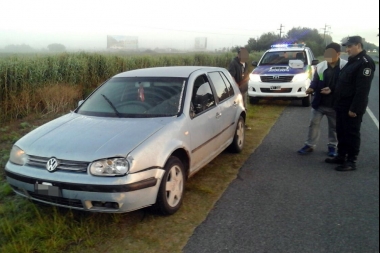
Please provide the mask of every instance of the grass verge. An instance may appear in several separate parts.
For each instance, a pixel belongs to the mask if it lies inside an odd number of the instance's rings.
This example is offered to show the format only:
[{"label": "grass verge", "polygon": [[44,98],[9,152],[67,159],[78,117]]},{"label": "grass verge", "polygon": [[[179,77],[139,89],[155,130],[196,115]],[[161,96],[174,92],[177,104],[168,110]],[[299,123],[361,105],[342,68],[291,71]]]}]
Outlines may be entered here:
[{"label": "grass verge", "polygon": [[[152,213],[148,208],[129,213],[121,214],[104,214],[81,212],[46,206],[36,205],[23,198],[15,196],[5,182],[0,182],[0,252],[18,253],[35,252],[135,252],[181,252],[194,230],[207,216],[209,212],[228,186],[236,177],[240,169],[249,156],[260,144],[288,103],[280,101],[262,101],[254,106],[249,105],[247,123],[252,128],[246,132],[246,140],[243,152],[239,154],[224,152],[205,167],[187,182],[183,206],[178,212],[171,216],[162,216]],[[23,126],[34,126],[33,122],[23,122]]]}]

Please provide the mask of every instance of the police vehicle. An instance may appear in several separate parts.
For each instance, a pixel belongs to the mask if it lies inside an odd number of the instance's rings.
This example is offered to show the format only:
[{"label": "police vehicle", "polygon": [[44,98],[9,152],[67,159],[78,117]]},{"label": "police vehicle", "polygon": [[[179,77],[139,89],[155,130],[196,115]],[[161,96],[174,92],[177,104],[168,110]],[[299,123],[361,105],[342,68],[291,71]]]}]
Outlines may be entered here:
[{"label": "police vehicle", "polygon": [[261,99],[302,100],[302,105],[306,107],[310,106],[311,102],[311,95],[307,95],[306,93],[314,74],[315,66],[319,61],[315,59],[311,49],[304,44],[280,44],[276,45],[272,45],[271,48],[264,53],[259,62],[252,62],[252,64],[255,68],[250,75],[248,94],[249,98],[251,104],[255,104]]}]

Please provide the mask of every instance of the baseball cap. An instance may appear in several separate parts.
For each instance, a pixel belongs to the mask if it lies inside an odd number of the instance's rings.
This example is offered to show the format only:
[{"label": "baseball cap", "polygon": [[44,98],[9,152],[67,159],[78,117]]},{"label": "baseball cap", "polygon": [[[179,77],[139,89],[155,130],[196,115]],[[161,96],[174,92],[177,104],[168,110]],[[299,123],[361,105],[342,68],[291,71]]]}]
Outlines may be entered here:
[{"label": "baseball cap", "polygon": [[359,44],[357,43],[363,44],[362,39],[362,37],[360,36],[351,36],[349,37],[348,37],[346,42],[342,43],[342,46],[352,45],[355,44]]}]

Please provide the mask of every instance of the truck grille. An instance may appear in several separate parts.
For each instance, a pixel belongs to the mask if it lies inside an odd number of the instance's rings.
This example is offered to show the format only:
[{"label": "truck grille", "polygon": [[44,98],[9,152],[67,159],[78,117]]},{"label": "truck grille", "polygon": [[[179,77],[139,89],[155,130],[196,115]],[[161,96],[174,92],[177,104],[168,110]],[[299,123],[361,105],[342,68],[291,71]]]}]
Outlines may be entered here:
[{"label": "truck grille", "polygon": [[279,90],[272,90],[269,88],[260,88],[261,92],[264,93],[290,93],[292,90],[292,88],[282,88]]},{"label": "truck grille", "polygon": [[274,75],[272,76],[260,76],[262,82],[277,82],[275,83],[284,82],[291,82],[293,78],[293,75]]}]

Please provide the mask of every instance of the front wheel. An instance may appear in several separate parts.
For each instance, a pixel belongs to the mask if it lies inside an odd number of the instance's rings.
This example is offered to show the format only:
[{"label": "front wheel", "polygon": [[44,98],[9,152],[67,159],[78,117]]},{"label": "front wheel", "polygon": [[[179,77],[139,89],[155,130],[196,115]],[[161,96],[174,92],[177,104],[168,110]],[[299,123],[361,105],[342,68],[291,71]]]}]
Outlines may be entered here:
[{"label": "front wheel", "polygon": [[259,103],[259,98],[254,97],[250,97],[249,100],[251,104],[255,104]]},{"label": "front wheel", "polygon": [[155,207],[161,214],[166,215],[170,215],[175,213],[180,207],[182,203],[184,190],[185,178],[185,173],[184,166],[180,159],[172,155],[168,160],[164,168],[165,172],[163,176],[159,190]]},{"label": "front wheel", "polygon": [[302,99],[302,106],[305,107],[309,107],[311,104],[311,94],[308,95],[308,96]]},{"label": "front wheel", "polygon": [[244,145],[245,135],[245,122],[243,117],[241,115],[239,118],[235,132],[233,141],[228,148],[229,150],[230,151],[234,153],[240,153],[242,150]]}]

